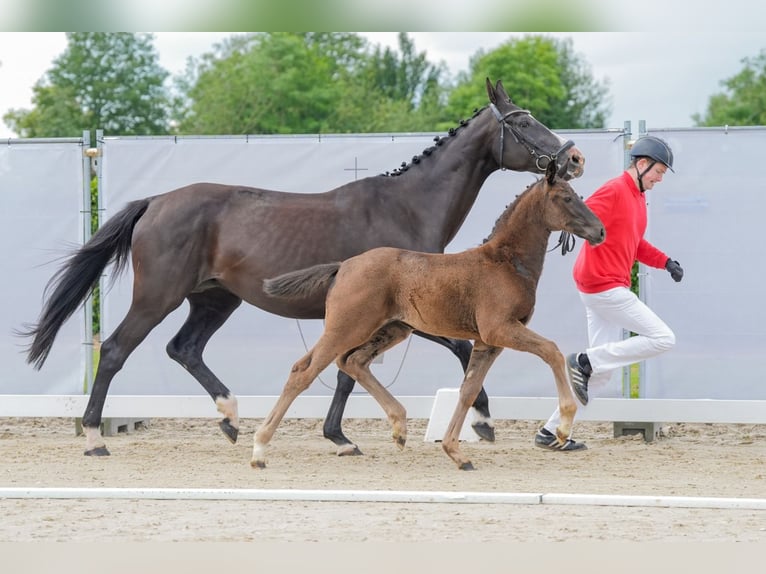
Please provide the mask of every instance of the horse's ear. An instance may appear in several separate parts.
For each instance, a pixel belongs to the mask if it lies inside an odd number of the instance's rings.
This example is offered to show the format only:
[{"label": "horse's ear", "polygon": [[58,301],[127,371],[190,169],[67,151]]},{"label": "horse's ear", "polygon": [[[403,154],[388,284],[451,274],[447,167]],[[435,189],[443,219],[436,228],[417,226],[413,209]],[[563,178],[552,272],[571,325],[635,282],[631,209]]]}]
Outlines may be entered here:
[{"label": "horse's ear", "polygon": [[548,164],[545,176],[549,185],[553,185],[557,174],[557,165],[555,160],[551,160]]},{"label": "horse's ear", "polygon": [[488,97],[491,103],[495,104],[497,103],[496,98],[495,92],[493,88],[490,80],[488,76],[486,79],[486,86]]},{"label": "horse's ear", "polygon": [[508,95],[503,85],[501,80],[498,80],[495,87],[498,97],[505,101],[511,101],[511,99]]}]

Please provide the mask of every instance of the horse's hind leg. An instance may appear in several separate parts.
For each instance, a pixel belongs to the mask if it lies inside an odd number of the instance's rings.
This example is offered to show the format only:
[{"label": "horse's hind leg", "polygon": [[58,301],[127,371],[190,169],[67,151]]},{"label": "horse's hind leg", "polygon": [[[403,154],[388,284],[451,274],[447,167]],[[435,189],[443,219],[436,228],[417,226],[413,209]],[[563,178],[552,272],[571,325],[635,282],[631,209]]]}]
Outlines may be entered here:
[{"label": "horse's hind leg", "polygon": [[106,456],[110,454],[106,447],[100,432],[100,427],[103,409],[110,384],[115,375],[120,371],[128,357],[150,332],[174,307],[169,305],[161,311],[154,309],[147,309],[139,303],[135,300],[122,322],[101,345],[99,363],[82,422],[86,443],[85,456]]},{"label": "horse's hind leg", "polygon": [[406,410],[374,376],[370,370],[370,364],[375,357],[405,339],[413,330],[406,325],[398,322],[388,324],[376,332],[371,339],[343,356],[339,357],[337,361],[338,367],[357,380],[380,405],[386,414],[392,426],[393,438],[399,448],[403,448],[406,442],[407,435],[406,420]]},{"label": "horse's hind leg", "polygon": [[362,453],[358,446],[345,436],[342,430],[342,420],[347,402],[355,384],[355,380],[347,374],[339,370],[337,377],[337,382],[330,406],[324,422],[323,431],[324,437],[332,441],[337,447],[337,456],[357,455],[361,455]]},{"label": "horse's hind leg", "polygon": [[[476,415],[471,426],[475,433],[481,438],[490,442],[495,442],[495,426],[490,414],[487,394],[483,385],[472,406],[476,410]],[[469,341],[437,336],[418,331],[413,331],[416,335],[439,344],[447,348],[456,355],[460,361],[464,374],[467,369],[473,347]]]},{"label": "horse's hind leg", "polygon": [[168,344],[166,348],[168,355],[186,369],[201,385],[215,402],[218,410],[224,417],[218,425],[232,444],[236,442],[239,430],[239,423],[237,399],[230,391],[216,376],[203,361],[203,351],[210,338],[225,322],[241,303],[242,299],[222,288],[213,288],[187,295],[190,306],[189,315],[179,331]]},{"label": "horse's hind leg", "polygon": [[250,463],[252,468],[260,469],[265,468],[265,460],[266,448],[288,408],[299,394],[308,388],[313,381],[330,363],[339,352],[326,344],[324,335],[317,343],[314,348],[292,366],[288,379],[275,405],[255,433],[252,457]]}]

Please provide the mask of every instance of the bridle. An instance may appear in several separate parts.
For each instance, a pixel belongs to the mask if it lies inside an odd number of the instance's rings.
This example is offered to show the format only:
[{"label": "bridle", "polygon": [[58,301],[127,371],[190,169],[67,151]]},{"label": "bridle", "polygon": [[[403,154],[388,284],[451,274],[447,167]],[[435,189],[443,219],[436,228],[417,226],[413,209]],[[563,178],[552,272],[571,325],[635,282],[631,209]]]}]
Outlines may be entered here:
[{"label": "bridle", "polygon": [[500,135],[500,170],[507,170],[503,164],[505,129],[507,129],[513,136],[517,144],[522,145],[535,160],[535,164],[538,170],[544,172],[550,161],[556,162],[557,158],[574,145],[573,141],[569,140],[563,144],[563,146],[554,153],[550,155],[543,153],[541,149],[535,145],[531,144],[513,124],[507,121],[511,116],[522,114],[531,115],[529,110],[520,109],[512,110],[503,115],[492,102],[489,106],[501,126]]}]

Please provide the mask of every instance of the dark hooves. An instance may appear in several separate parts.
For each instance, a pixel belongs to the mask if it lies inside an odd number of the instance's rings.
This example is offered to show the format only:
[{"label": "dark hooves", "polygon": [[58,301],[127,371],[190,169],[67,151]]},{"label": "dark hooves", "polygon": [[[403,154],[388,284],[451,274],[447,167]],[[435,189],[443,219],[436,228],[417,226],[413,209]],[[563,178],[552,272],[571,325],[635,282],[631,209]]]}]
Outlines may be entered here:
[{"label": "dark hooves", "polygon": [[459,467],[460,470],[464,470],[468,471],[471,470],[475,470],[475,468],[470,461],[465,463],[461,464]]},{"label": "dark hooves", "polygon": [[474,431],[480,438],[489,442],[495,442],[495,430],[493,426],[491,426],[485,422],[480,422],[472,424],[472,428]]},{"label": "dark hooves", "polygon": [[219,424],[219,426],[228,439],[232,444],[236,443],[238,437],[239,429],[231,425],[229,418],[224,418]]},{"label": "dark hooves", "polygon": [[102,446],[103,447],[98,447],[93,449],[84,451],[84,456],[110,456],[110,453],[106,447]]},{"label": "dark hooves", "polygon": [[338,450],[337,455],[340,456],[362,456],[363,454],[361,450],[355,445],[350,445],[354,448],[349,448],[345,450]]}]

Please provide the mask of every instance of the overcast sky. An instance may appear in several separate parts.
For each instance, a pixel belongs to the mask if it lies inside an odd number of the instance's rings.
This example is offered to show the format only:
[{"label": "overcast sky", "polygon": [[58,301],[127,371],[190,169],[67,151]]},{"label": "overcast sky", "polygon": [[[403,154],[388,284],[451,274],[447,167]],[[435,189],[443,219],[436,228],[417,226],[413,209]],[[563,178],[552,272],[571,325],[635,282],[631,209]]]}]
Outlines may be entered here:
[{"label": "overcast sky", "polygon": [[[626,120],[633,122],[633,132],[637,132],[639,120],[645,119],[649,128],[690,127],[693,113],[704,114],[710,96],[723,90],[720,82],[738,73],[743,67],[742,58],[753,58],[766,48],[766,34],[749,31],[731,32],[724,26],[720,30],[696,32],[562,32],[553,35],[572,38],[574,51],[588,64],[595,80],[608,81],[613,112],[606,126],[621,129]],[[31,108],[32,85],[51,67],[52,61],[67,47],[64,33],[6,32],[0,35],[0,116],[12,108]],[[492,50],[518,33],[498,32],[410,32],[418,52],[425,51],[431,62],[445,61],[453,75],[467,69],[470,57],[479,49]],[[210,51],[213,45],[231,34],[212,32],[155,33],[155,45],[158,49],[161,65],[173,74],[182,73],[187,58]],[[396,32],[364,33],[372,43],[397,48]],[[16,137],[5,124],[0,121],[0,138]],[[513,86],[506,83],[506,87],[513,98]]]}]

